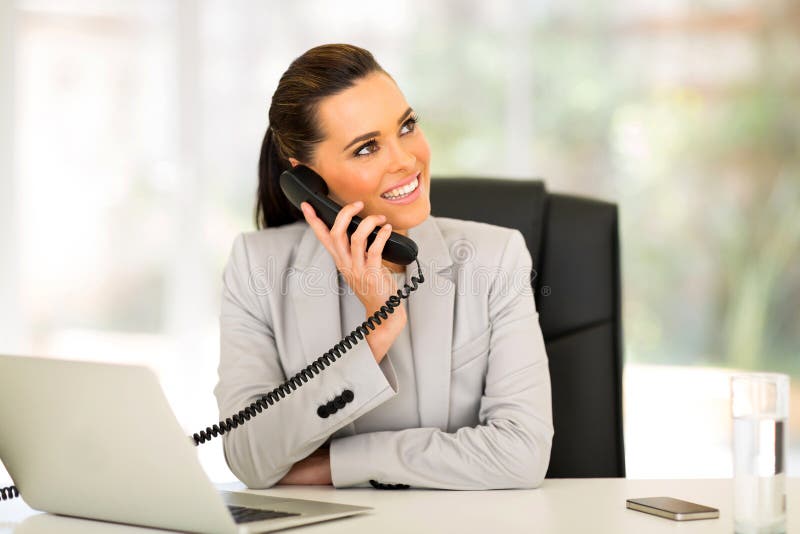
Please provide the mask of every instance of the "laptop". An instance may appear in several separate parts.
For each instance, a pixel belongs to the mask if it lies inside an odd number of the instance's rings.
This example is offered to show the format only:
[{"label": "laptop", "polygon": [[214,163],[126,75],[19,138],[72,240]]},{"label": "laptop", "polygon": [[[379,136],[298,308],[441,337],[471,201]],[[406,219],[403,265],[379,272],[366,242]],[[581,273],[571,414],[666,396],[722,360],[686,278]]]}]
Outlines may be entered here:
[{"label": "laptop", "polygon": [[166,529],[205,533],[238,533],[265,532],[359,514],[373,508],[316,501],[264,496],[251,493],[220,491],[211,483],[200,464],[192,439],[184,433],[169,406],[154,372],[144,366],[0,355],[0,457],[25,502],[34,509],[51,513]]}]

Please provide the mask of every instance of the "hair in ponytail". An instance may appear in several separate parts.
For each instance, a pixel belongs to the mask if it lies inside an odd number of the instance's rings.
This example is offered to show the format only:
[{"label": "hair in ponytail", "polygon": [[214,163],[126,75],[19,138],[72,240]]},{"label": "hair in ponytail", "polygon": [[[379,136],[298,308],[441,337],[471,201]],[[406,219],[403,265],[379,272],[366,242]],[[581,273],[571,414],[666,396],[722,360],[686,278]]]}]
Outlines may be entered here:
[{"label": "hair in ponytail", "polygon": [[272,128],[268,127],[263,140],[259,162],[259,180],[255,213],[255,220],[256,228],[260,229],[266,227],[276,227],[302,219],[302,212],[289,202],[281,190],[279,184],[279,175],[290,166],[289,162],[281,157],[280,152],[276,145]]},{"label": "hair in ponytail", "polygon": [[293,61],[281,78],[273,95],[268,115],[269,123],[262,144],[258,170],[259,178],[255,216],[256,228],[276,227],[304,219],[302,212],[291,204],[280,189],[279,180],[280,174],[291,166],[289,157],[308,164],[313,160],[315,145],[325,139],[317,118],[317,108],[322,99],[339,93],[354,85],[358,80],[374,72],[381,72],[388,75],[367,50],[350,44],[327,44],[312,48]]}]

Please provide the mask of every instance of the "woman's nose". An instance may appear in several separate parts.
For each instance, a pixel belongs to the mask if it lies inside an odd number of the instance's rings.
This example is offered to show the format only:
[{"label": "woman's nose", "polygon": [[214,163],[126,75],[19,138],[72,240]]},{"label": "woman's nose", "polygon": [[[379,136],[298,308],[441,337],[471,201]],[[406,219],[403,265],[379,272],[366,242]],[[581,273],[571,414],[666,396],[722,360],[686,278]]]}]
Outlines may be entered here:
[{"label": "woman's nose", "polygon": [[396,141],[391,148],[391,165],[390,172],[398,172],[405,171],[410,172],[415,169],[416,157],[412,152],[404,148],[401,141]]}]

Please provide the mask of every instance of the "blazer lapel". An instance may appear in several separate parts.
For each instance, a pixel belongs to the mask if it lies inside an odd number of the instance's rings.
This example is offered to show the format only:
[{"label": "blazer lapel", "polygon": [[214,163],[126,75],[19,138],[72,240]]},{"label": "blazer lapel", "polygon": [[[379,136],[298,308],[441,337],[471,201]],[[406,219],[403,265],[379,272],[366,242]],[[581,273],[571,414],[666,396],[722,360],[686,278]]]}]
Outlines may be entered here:
[{"label": "blazer lapel", "polygon": [[[418,258],[425,281],[405,299],[408,311],[421,426],[447,429],[449,411],[451,355],[455,285],[451,279],[452,260],[446,243],[434,218],[430,215],[424,222],[408,231],[408,236],[418,244]],[[294,308],[299,328],[297,332],[303,352],[303,360],[297,368],[307,365],[332,347],[357,325],[347,325],[347,332],[342,332],[341,325],[337,269],[332,258],[309,226],[301,237],[289,281],[289,305]],[[409,284],[412,276],[417,276],[416,261],[406,266],[406,279]]]},{"label": "blazer lapel", "polygon": [[[422,427],[437,428],[446,431],[448,426],[450,387],[451,355],[455,285],[451,279],[451,257],[446,243],[434,218],[430,215],[423,223],[408,230],[408,236],[418,244],[418,258],[425,280],[416,290],[410,293],[407,302],[417,388],[420,422]],[[417,273],[416,261],[406,267],[407,284]]]},{"label": "blazer lapel", "polygon": [[338,282],[338,272],[332,257],[318,240],[311,227],[308,225],[299,242],[295,261],[289,274],[289,305],[294,308],[299,329],[296,333],[303,351],[303,360],[298,368],[304,367],[321,356],[342,339]]}]

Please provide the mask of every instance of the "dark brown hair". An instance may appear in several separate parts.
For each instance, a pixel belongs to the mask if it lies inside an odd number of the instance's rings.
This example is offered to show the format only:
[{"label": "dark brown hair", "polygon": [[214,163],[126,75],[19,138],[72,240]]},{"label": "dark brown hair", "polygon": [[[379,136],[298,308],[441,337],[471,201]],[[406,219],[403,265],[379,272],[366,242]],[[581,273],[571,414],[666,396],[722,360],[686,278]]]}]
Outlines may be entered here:
[{"label": "dark brown hair", "polygon": [[256,228],[276,227],[304,219],[302,212],[291,204],[280,189],[279,178],[282,172],[291,166],[289,156],[307,164],[313,160],[315,145],[325,139],[318,120],[318,104],[322,99],[339,93],[351,87],[359,80],[374,72],[381,72],[388,75],[367,50],[350,44],[326,44],[312,48],[294,60],[282,76],[272,97],[268,115],[269,123],[263,140],[259,161],[259,180],[255,213]]}]

